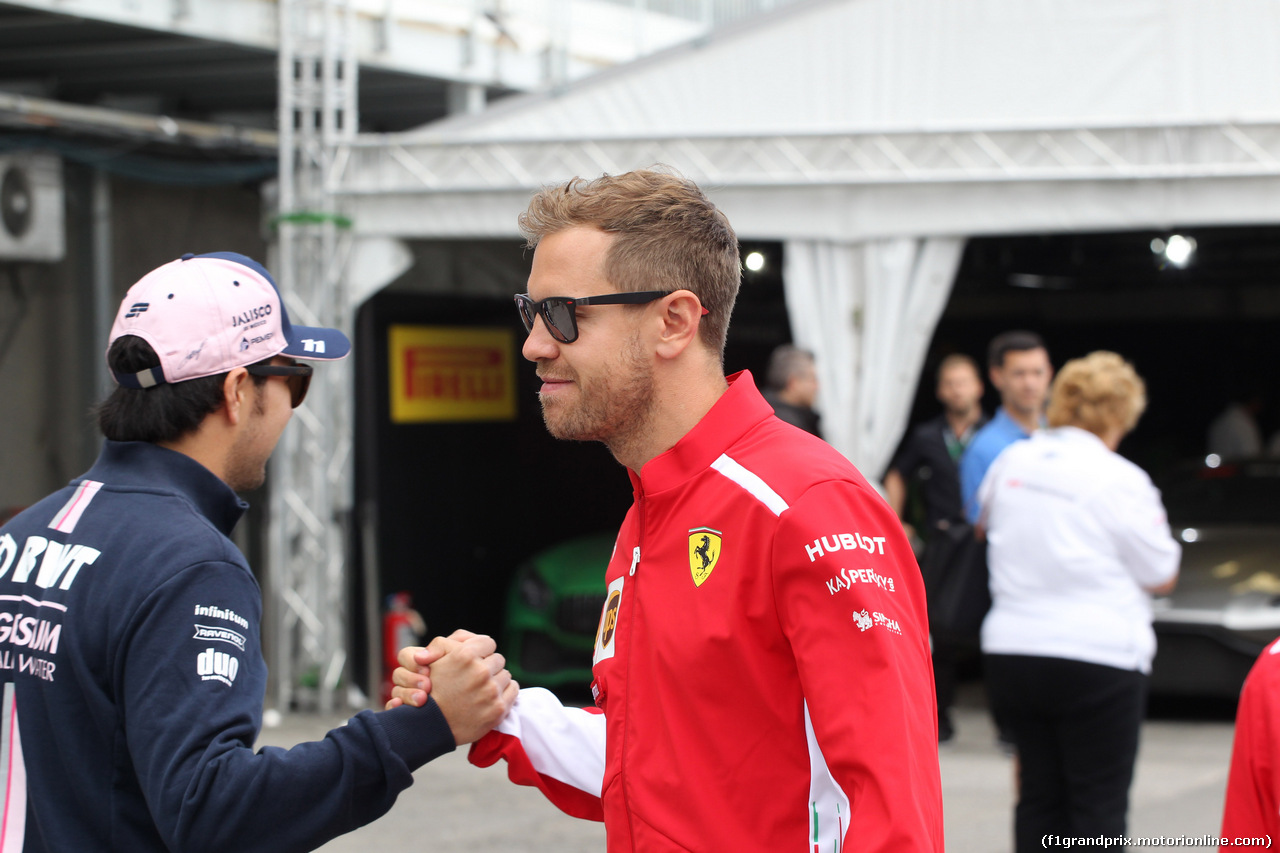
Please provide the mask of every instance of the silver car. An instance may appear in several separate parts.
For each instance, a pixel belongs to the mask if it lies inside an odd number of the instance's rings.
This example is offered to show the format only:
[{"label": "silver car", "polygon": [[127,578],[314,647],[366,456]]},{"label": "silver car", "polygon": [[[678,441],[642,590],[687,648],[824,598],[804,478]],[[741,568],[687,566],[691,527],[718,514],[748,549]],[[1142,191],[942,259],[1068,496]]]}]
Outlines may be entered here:
[{"label": "silver car", "polygon": [[1280,460],[1225,461],[1211,456],[1160,484],[1174,535],[1181,540],[1184,549],[1178,585],[1171,595],[1158,597],[1154,603],[1154,625],[1158,642],[1151,680],[1152,694],[1237,698],[1244,679],[1255,658],[1280,632]]}]

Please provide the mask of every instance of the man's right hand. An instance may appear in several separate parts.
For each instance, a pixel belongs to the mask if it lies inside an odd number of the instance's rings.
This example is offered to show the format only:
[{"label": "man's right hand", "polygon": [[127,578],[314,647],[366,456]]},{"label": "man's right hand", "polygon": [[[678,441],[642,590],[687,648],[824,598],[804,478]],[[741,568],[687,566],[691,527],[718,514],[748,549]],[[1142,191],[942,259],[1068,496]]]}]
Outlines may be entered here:
[{"label": "man's right hand", "polygon": [[476,741],[504,718],[520,689],[505,667],[505,658],[496,652],[496,642],[490,637],[459,630],[448,638],[438,637],[427,647],[406,647],[397,655],[401,665],[393,674],[394,687],[388,709],[403,704],[424,706],[428,695],[434,697],[459,745]]}]

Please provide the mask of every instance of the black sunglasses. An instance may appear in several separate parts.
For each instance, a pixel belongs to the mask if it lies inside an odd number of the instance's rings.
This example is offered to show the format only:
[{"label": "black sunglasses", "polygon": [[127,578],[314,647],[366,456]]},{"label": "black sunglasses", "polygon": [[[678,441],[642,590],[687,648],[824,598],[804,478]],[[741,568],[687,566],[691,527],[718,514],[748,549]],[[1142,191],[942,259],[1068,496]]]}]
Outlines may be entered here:
[{"label": "black sunglasses", "polygon": [[313,367],[307,364],[277,365],[269,364],[254,364],[246,367],[246,371],[252,375],[269,377],[274,376],[285,377],[291,396],[291,407],[296,408],[302,403],[306,396],[313,373]]},{"label": "black sunglasses", "polygon": [[669,295],[670,291],[653,290],[610,294],[588,297],[550,297],[535,302],[526,294],[517,294],[514,298],[526,331],[531,333],[537,316],[541,315],[552,337],[563,343],[572,343],[579,337],[575,311],[575,306],[625,304],[645,304]]}]

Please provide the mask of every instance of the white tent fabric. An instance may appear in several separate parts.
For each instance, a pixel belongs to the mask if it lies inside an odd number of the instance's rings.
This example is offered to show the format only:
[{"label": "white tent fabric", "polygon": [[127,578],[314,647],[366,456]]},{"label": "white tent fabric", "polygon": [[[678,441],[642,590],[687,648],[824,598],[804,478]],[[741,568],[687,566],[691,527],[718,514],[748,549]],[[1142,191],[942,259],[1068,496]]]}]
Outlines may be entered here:
[{"label": "white tent fabric", "polygon": [[945,306],[965,242],[955,238],[900,238],[851,244],[828,241],[789,241],[783,246],[787,303],[797,344],[815,353],[819,378],[819,409],[834,414],[824,420],[825,437],[871,479],[881,475],[906,424],[915,387],[934,328]]},{"label": "white tent fabric", "polygon": [[788,297],[797,341],[815,350],[823,376],[824,423],[834,442],[871,476],[879,476],[904,424],[906,402],[967,235],[1280,222],[1280,5],[1271,0],[969,0],[808,0],[559,90],[504,100],[480,115],[452,118],[409,133],[368,140],[352,159],[346,186],[358,233],[403,237],[516,237],[515,219],[533,189],[568,179],[667,163],[705,187],[744,239],[786,240]]},{"label": "white tent fabric", "polygon": [[[826,239],[845,242],[922,235],[966,236],[1081,231],[1112,231],[1180,227],[1280,223],[1280,102],[1275,126],[1264,127],[1278,160],[1250,175],[1168,174],[1071,178],[1065,175],[940,181],[926,178],[840,183],[818,179],[769,185],[731,181],[703,172],[692,157],[673,155],[661,160],[706,188],[713,201],[725,212],[742,240]],[[415,238],[518,238],[515,219],[539,185],[607,171],[600,166],[566,168],[554,162],[535,171],[527,185],[492,189],[404,187],[390,193],[381,187],[354,198],[351,211],[358,233]],[[619,160],[611,173],[654,165],[656,157]],[[1172,127],[1161,134],[1194,144],[1196,136]],[[1174,158],[1170,170],[1190,171],[1191,166]],[[547,143],[547,149],[567,147],[564,143]]]},{"label": "white tent fabric", "polygon": [[484,114],[441,121],[420,130],[423,135],[438,138],[501,139],[617,138],[732,134],[852,132],[861,130],[994,128],[1119,123],[1151,119],[1164,123],[1274,116],[1280,103],[1280,4],[1268,0],[984,0],[810,0],[713,34],[709,37],[600,74],[558,92],[497,103]]}]

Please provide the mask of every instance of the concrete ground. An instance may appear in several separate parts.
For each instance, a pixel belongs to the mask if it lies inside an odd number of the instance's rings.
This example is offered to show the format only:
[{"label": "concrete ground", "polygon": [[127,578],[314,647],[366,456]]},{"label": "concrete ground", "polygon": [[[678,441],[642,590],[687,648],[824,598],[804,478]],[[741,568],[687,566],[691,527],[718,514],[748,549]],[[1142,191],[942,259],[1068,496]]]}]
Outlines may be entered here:
[{"label": "concrete ground", "polygon": [[[320,848],[327,853],[362,853],[377,849],[406,849],[432,853],[605,853],[602,825],[573,819],[556,810],[535,790],[508,783],[502,764],[482,771],[468,764],[461,749],[418,770],[415,783],[384,818]],[[1233,731],[1230,720],[1184,717],[1149,720],[1144,727],[1130,810],[1130,836],[1216,836],[1219,826]],[[996,748],[993,729],[976,685],[966,685],[956,712],[957,738],[940,750],[947,843],[949,853],[1010,853],[1013,763]],[[261,743],[284,746],[321,737],[341,719],[297,714],[287,716],[278,727],[265,730]]]}]

